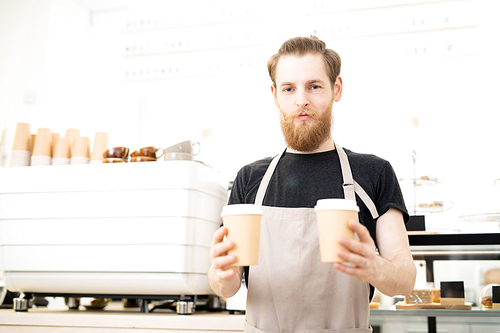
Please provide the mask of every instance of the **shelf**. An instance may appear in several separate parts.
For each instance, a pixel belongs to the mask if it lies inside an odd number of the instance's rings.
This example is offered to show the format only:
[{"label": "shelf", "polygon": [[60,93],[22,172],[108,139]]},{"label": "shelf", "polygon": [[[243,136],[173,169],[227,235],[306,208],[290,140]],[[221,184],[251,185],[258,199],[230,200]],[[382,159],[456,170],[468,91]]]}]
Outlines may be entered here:
[{"label": "shelf", "polygon": [[370,316],[411,316],[434,317],[478,317],[482,318],[491,317],[500,317],[500,311],[494,310],[482,310],[478,308],[474,308],[471,310],[434,310],[422,309],[418,310],[384,309],[370,310]]},{"label": "shelf", "polygon": [[410,246],[430,246],[459,245],[500,245],[500,233],[469,234],[459,233],[454,234],[429,234],[409,235],[409,240]]},{"label": "shelf", "polygon": [[500,233],[484,234],[458,234],[409,234],[408,236],[411,250],[414,260],[420,260],[424,259],[435,260],[500,260]]},{"label": "shelf", "polygon": [[228,46],[223,46],[208,48],[203,48],[181,49],[166,51],[149,52],[141,53],[135,53],[131,52],[121,55],[122,59],[138,58],[143,57],[153,57],[174,55],[183,54],[187,54],[205,52],[212,52],[232,50],[238,50],[250,48],[261,48],[265,46],[265,44],[259,43],[255,43],[251,44],[244,44]]},{"label": "shelf", "polygon": [[454,204],[452,202],[434,201],[433,202],[426,204],[423,203],[418,205],[417,207],[412,206],[408,206],[408,211],[413,212],[420,213],[418,214],[429,213],[437,213],[444,212],[452,208]]},{"label": "shelf", "polygon": [[[223,21],[215,21],[197,22],[193,22],[189,24],[165,24],[156,22],[150,23],[145,24],[147,25],[141,24],[145,27],[139,27],[135,28],[131,27],[126,28],[121,32],[122,34],[143,33],[153,32],[165,30],[173,30],[191,28],[199,28],[204,27],[226,25],[246,23],[250,23],[265,22],[265,18],[260,18],[230,19]],[[142,20],[138,20],[139,22]]]},{"label": "shelf", "polygon": [[397,179],[401,182],[405,183],[410,182],[412,186],[413,185],[419,186],[436,185],[441,183],[445,181],[445,178],[437,177],[423,176],[419,178],[413,178],[407,179],[403,178]]},{"label": "shelf", "polygon": [[500,223],[500,212],[493,212],[495,213],[475,214],[459,216],[461,217],[459,219],[465,222],[477,223],[478,222],[491,222],[495,223],[496,222]]}]

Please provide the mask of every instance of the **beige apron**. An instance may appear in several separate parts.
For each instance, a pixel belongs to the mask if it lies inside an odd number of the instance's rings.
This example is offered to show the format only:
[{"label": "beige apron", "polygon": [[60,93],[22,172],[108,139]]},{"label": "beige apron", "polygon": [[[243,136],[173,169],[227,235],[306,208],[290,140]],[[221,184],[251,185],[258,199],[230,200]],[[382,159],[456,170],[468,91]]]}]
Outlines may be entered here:
[{"label": "beige apron", "polygon": [[[314,208],[286,208],[262,206],[263,211],[259,255],[259,264],[250,268],[245,329],[246,333],[275,332],[285,333],[294,332],[352,332],[367,333],[372,332],[369,322],[369,284],[336,270],[332,263],[322,263],[320,257],[318,233]],[[360,196],[374,218],[378,217],[375,205],[357,183],[353,181],[347,157],[342,148],[336,145],[340,159],[343,178],[345,198],[355,200],[355,192]],[[261,205],[271,177],[282,154],[273,159],[262,180],[256,197],[255,204]]]}]

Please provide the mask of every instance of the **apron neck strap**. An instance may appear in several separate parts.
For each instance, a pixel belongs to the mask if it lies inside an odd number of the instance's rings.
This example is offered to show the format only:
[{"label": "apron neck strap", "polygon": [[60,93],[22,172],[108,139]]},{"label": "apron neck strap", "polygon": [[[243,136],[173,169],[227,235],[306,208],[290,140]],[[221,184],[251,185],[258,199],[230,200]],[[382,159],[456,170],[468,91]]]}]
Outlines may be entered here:
[{"label": "apron neck strap", "polygon": [[[355,200],[355,193],[354,182],[351,170],[346,153],[344,151],[340,145],[335,144],[340,160],[341,169],[343,178],[343,185],[344,195],[345,199]],[[286,149],[281,153],[274,157],[265,173],[258,189],[255,201],[256,205],[262,206],[263,201],[265,193],[268,187],[270,180],[279,161],[281,157],[286,151]]]}]

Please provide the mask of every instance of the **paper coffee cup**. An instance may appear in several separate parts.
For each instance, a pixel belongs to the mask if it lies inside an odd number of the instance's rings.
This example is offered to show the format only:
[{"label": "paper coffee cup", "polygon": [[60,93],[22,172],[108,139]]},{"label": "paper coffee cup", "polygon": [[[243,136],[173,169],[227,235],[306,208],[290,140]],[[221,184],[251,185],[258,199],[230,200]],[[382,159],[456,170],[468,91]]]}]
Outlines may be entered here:
[{"label": "paper coffee cup", "polygon": [[71,152],[70,139],[66,137],[59,137],[55,146],[54,149],[53,157],[56,158],[65,158],[69,159],[71,156]]},{"label": "paper coffee cup", "polygon": [[52,133],[50,129],[44,128],[39,128],[37,133],[36,138],[33,149],[33,155],[45,156],[52,157]]},{"label": "paper coffee cup", "polygon": [[16,128],[14,140],[12,150],[17,151],[32,151],[32,143],[30,129],[30,125],[26,123],[17,123]]},{"label": "paper coffee cup", "polygon": [[33,149],[35,145],[36,139],[36,134],[31,134],[31,139],[32,149],[31,149],[33,153]]},{"label": "paper coffee cup", "polygon": [[221,215],[224,225],[228,230],[226,238],[234,243],[234,248],[227,252],[236,256],[236,260],[233,266],[242,266],[257,265],[258,261],[261,219],[262,211],[260,206],[252,204],[237,204],[224,206]]},{"label": "paper coffee cup", "polygon": [[321,258],[321,262],[345,262],[337,254],[339,250],[350,251],[338,243],[339,238],[342,236],[349,239],[354,239],[354,232],[348,226],[349,221],[358,219],[359,208],[354,200],[338,199],[322,199],[317,201],[315,208],[317,218]]},{"label": "paper coffee cup", "polygon": [[[60,135],[57,133],[52,133],[52,154],[54,154],[54,151],[59,138],[60,138]],[[52,157],[54,157],[53,155]]]},{"label": "paper coffee cup", "polygon": [[80,130],[76,129],[67,129],[65,133],[65,137],[69,138],[71,147],[73,148],[75,144],[77,139],[80,135]]},{"label": "paper coffee cup", "polygon": [[89,139],[90,138],[81,136],[77,138],[75,143],[74,144],[71,157],[81,157],[90,158],[90,144]]},{"label": "paper coffee cup", "polygon": [[102,162],[103,158],[103,153],[109,148],[108,139],[108,134],[104,132],[97,132],[95,135],[94,143],[92,153],[90,159],[92,161],[98,161]]}]

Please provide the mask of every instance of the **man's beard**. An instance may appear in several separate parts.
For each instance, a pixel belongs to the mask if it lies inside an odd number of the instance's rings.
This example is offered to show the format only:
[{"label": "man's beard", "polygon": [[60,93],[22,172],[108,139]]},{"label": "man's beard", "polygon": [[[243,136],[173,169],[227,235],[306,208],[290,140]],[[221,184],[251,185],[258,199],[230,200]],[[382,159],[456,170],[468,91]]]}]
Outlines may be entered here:
[{"label": "man's beard", "polygon": [[[280,109],[280,123],[283,135],[288,146],[294,150],[301,152],[312,152],[319,148],[319,146],[329,138],[331,133],[332,119],[332,108],[331,105],[328,109],[321,113],[311,110],[301,109],[287,116]],[[295,122],[296,118],[303,112],[307,113],[310,119],[296,123]]]}]

